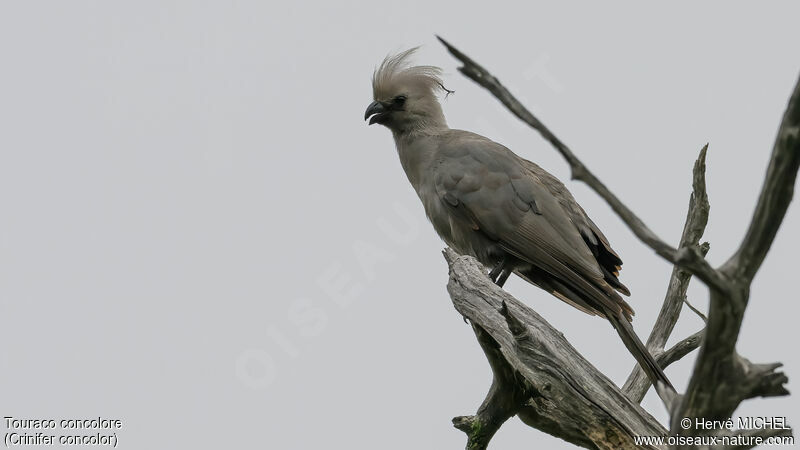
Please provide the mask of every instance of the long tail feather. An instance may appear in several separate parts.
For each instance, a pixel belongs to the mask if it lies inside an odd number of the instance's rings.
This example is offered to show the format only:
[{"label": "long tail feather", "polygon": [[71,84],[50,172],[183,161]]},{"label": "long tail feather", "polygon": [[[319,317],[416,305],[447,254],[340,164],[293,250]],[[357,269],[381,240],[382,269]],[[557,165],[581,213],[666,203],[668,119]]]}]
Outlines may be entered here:
[{"label": "long tail feather", "polygon": [[617,331],[623,342],[645,372],[655,387],[659,381],[674,392],[675,390],[673,386],[661,368],[638,337],[629,321],[619,315],[612,312],[608,312],[607,317]]}]

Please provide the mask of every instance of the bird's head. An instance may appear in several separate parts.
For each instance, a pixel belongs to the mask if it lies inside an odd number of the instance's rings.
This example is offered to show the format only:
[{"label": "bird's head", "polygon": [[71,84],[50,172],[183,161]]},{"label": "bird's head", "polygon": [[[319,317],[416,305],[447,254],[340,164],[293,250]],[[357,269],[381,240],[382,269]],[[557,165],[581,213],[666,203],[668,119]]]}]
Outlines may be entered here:
[{"label": "bird's head", "polygon": [[408,61],[417,48],[413,48],[394,56],[387,57],[375,71],[372,78],[373,100],[365,112],[365,120],[369,120],[370,125],[376,123],[383,125],[398,133],[432,127],[447,127],[436,93],[440,90],[451,93],[444,88],[440,77],[441,69],[431,66],[409,66]]}]

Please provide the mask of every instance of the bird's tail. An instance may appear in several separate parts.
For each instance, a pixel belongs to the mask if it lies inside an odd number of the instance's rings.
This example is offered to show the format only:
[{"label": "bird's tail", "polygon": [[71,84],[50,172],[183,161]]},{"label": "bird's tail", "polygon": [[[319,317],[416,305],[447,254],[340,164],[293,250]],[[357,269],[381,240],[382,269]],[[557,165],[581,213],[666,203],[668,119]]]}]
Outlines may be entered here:
[{"label": "bird's tail", "polygon": [[675,390],[673,386],[661,368],[641,341],[636,334],[630,322],[620,315],[609,311],[606,316],[620,336],[623,342],[645,372],[653,385],[656,386],[658,381],[662,382],[665,386],[674,392]]}]

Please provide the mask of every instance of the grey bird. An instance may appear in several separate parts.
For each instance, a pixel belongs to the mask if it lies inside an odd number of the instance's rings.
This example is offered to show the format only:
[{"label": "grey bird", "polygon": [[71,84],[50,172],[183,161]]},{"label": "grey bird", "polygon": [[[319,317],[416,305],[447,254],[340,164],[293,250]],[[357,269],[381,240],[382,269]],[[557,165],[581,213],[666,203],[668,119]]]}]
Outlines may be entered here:
[{"label": "grey bird", "polygon": [[667,377],[636,335],[631,325],[633,310],[619,294],[630,295],[629,291],[618,279],[622,261],[598,227],[587,215],[562,182],[539,166],[517,155],[504,146],[477,134],[448,127],[436,94],[445,90],[441,78],[441,69],[431,66],[411,66],[409,60],[416,49],[411,49],[397,55],[388,57],[376,68],[372,78],[373,100],[364,114],[370,125],[381,124],[391,130],[403,169],[423,204],[427,216],[436,231],[446,244],[461,254],[473,256],[490,269],[489,276],[501,288],[512,272],[585,313],[606,318],[615,328],[626,346],[657,387],[659,381],[674,391]]}]

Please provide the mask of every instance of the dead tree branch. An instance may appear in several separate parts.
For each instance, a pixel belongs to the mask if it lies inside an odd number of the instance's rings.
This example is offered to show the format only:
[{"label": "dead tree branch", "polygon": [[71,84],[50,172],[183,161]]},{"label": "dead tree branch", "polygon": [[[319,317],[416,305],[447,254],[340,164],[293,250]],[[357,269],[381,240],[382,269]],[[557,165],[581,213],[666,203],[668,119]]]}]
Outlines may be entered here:
[{"label": "dead tree branch", "polygon": [[789,395],[783,384],[787,381],[785,374],[775,371],[779,364],[755,366],[737,355],[735,346],[749,298],[751,282],[762,263],[773,241],[791,200],[800,162],[800,80],[795,87],[782,120],[772,152],[764,183],[748,230],[737,252],[720,269],[730,281],[731,288],[724,291],[715,289],[711,290],[706,337],[698,356],[683,402],[673,416],[673,422],[680,417],[724,418],[730,416],[742,400],[756,396]]},{"label": "dead tree branch", "polygon": [[492,283],[485,274],[481,265],[471,257],[460,256],[448,248],[444,253],[451,269],[448,289],[456,310],[469,320],[492,368],[494,379],[486,398],[475,416],[463,416],[453,419],[454,426],[468,434],[467,450],[484,449],[498,428],[510,417],[517,415],[528,425],[582,447],[601,449],[636,449],[634,437],[640,435],[662,435],[667,432],[651,415],[621,392],[617,386],[580,355],[566,340],[563,335],[532,310]]},{"label": "dead tree branch", "polygon": [[[688,212],[680,242],[680,248],[698,247],[701,255],[705,256],[709,249],[708,243],[699,244],[706,227],[710,210],[705,181],[706,157],[708,146],[707,143],[702,149],[693,169],[693,191],[690,196]],[[646,344],[648,349],[655,355],[663,351],[668,340],[680,315],[692,274],[676,264],[673,268],[666,295],[657,319]],[[622,389],[635,401],[641,402],[651,384],[645,373],[640,366],[636,365]]]}]

